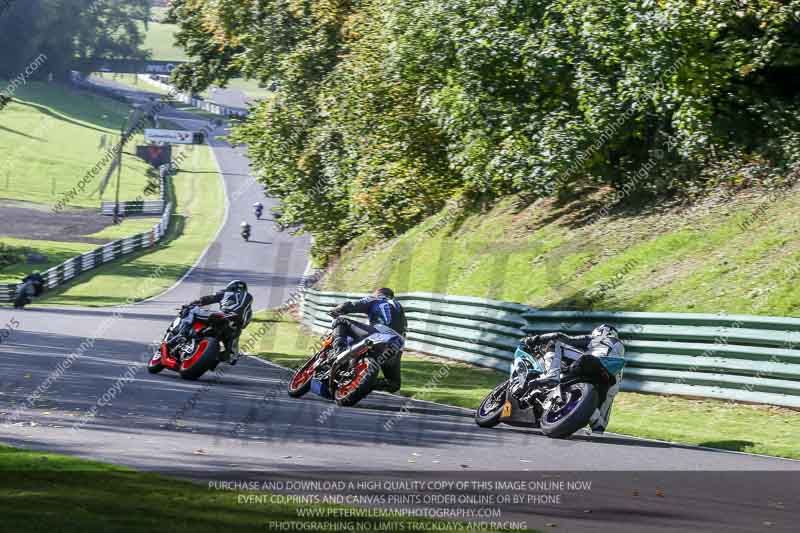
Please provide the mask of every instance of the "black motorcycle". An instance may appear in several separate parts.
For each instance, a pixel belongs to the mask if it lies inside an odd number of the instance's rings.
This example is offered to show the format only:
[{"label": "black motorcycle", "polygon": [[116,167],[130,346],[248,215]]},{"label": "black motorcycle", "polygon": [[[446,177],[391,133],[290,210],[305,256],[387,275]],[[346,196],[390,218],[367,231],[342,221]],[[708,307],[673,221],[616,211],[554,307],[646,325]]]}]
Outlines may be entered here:
[{"label": "black motorcycle", "polygon": [[249,225],[245,225],[247,226],[242,226],[241,233],[242,238],[246,241],[249,241],[251,234],[251,229]]},{"label": "black motorcycle", "polygon": [[[179,314],[166,330],[158,349],[152,356],[148,364],[148,372],[155,374],[160,372],[165,368],[179,373],[182,378],[189,380],[196,380],[206,372],[214,370],[220,362],[229,362],[235,364],[221,348],[225,340],[235,328],[236,315],[206,310],[199,307],[182,306]],[[190,331],[182,331],[183,321],[190,312],[193,313]]]},{"label": "black motorcycle", "polygon": [[22,283],[17,284],[15,292],[14,303],[14,308],[21,309],[32,302],[33,298],[41,293],[44,287],[44,280],[40,278],[33,278],[29,277],[24,279]]},{"label": "black motorcycle", "polygon": [[604,400],[607,390],[621,378],[625,360],[617,357],[596,357],[576,351],[572,355],[577,362],[571,365],[563,357],[560,383],[552,386],[538,386],[533,382],[544,373],[544,346],[538,347],[535,354],[528,353],[521,342],[516,350],[510,378],[499,385],[483,399],[475,414],[475,422],[482,427],[493,427],[502,422],[510,425],[539,428],[545,435],[555,438],[565,438],[587,425],[593,413]]}]

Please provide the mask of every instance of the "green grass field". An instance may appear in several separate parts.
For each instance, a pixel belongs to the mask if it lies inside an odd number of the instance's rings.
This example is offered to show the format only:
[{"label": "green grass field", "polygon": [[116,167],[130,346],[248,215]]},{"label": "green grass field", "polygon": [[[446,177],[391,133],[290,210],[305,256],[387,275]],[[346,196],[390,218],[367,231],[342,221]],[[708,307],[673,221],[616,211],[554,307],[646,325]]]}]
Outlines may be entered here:
[{"label": "green grass field", "polygon": [[[517,198],[507,198],[483,214],[442,211],[394,240],[377,245],[362,237],[347,247],[322,285],[329,289],[364,292],[379,286],[392,286],[396,292],[431,292],[476,296],[523,303],[542,308],[644,311],[715,312],[800,316],[800,292],[796,288],[800,270],[795,267],[800,258],[800,192],[794,190],[775,197],[744,195],[707,207],[655,209],[604,219],[588,227],[582,218],[592,213],[585,200],[558,207],[544,201],[528,206],[517,206]],[[613,290],[600,291],[599,297],[589,298],[602,284],[613,285]]]},{"label": "green grass field", "polygon": [[[150,51],[152,60],[177,61],[187,61],[188,57],[184,51],[174,43],[174,36],[176,29],[175,25],[154,21],[149,22],[147,30],[144,29],[144,24],[140,23],[140,31],[145,32],[145,41],[142,47],[145,51]],[[153,13],[157,16],[161,16],[160,15]]]},{"label": "green grass field", "polygon": [[[78,93],[62,85],[36,82],[18,88],[13,102],[3,109],[0,130],[0,198],[23,200],[49,205],[55,204],[61,196],[72,189],[118,140],[120,128],[128,116],[129,108],[119,102],[87,93]],[[121,183],[120,198],[133,200],[138,197],[157,198],[152,194],[142,194],[146,183],[147,164],[131,155],[142,138],[138,136],[126,145]],[[99,183],[106,173],[104,168],[68,205],[97,208],[103,198],[98,191]],[[105,199],[112,198],[115,188],[109,185],[105,192]]]},{"label": "green grass field", "polygon": [[[184,148],[193,152],[184,160],[181,169],[172,179],[174,194],[169,194],[177,203],[169,232],[156,247],[138,252],[83,274],[73,281],[49,292],[37,305],[75,305],[92,306],[115,305],[131,300],[138,301],[155,295],[170,287],[192,266],[214,237],[222,222],[223,214],[218,207],[223,201],[224,194],[222,182],[212,158],[210,148],[206,146],[195,146]],[[105,229],[105,236],[111,238],[119,229]],[[130,229],[144,223],[137,221],[126,221]]]},{"label": "green grass field", "polygon": [[[216,489],[205,484],[186,482],[155,474],[139,472],[109,464],[79,459],[68,456],[0,446],[0,500],[4,501],[2,530],[17,533],[64,533],[149,532],[167,529],[177,533],[197,533],[287,531],[274,526],[276,522],[301,524],[289,531],[313,531],[312,520],[301,518],[301,508],[345,509],[337,506],[263,502],[249,503],[239,497],[264,493]],[[358,521],[371,531],[436,531],[428,520],[375,516],[359,516]],[[339,531],[345,531],[352,518],[325,517],[326,526],[334,527],[341,522]],[[221,473],[219,480],[233,481]]]},{"label": "green grass field", "polygon": [[[617,396],[608,431],[633,436],[650,438],[672,442],[800,459],[800,426],[797,411],[777,407],[735,404],[714,400],[699,400],[622,392]],[[399,395],[475,409],[488,392],[508,377],[506,373],[473,367],[465,364],[406,352],[402,360],[402,386]],[[253,322],[243,334],[241,346],[250,348],[248,352],[286,367],[297,368],[312,355],[320,338],[289,318],[279,319],[274,312],[258,313]],[[265,323],[269,325],[267,333],[248,341]]]}]

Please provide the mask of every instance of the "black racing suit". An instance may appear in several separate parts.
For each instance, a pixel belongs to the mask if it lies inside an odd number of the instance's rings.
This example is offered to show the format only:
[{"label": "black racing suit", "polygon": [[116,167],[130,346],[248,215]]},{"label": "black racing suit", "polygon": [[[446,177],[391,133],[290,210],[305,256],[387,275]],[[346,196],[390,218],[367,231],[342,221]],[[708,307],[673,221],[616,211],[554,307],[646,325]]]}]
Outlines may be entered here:
[{"label": "black racing suit", "polygon": [[45,279],[41,274],[35,273],[27,276],[23,278],[22,283],[24,284],[30,281],[32,285],[34,292],[33,296],[39,297],[44,290],[45,284]]},{"label": "black racing suit", "polygon": [[[332,325],[334,338],[334,348],[337,354],[346,348],[350,342],[357,342],[378,331],[377,326],[388,327],[404,341],[407,329],[407,322],[403,308],[397,300],[383,296],[370,296],[354,302],[346,302],[333,309],[332,314],[336,317]],[[402,349],[396,349],[385,355],[389,356],[381,362],[381,368],[385,379],[377,387],[392,393],[401,388],[401,363]],[[369,321],[369,325],[339,316],[350,313],[367,314]]]},{"label": "black racing suit", "polygon": [[[227,354],[235,360],[239,355],[239,348],[238,344],[241,331],[249,324],[252,317],[252,306],[253,300],[252,295],[246,292],[244,294],[222,291],[213,294],[204,296],[189,304],[203,306],[215,303],[220,303],[220,310],[228,314],[235,314],[233,321],[234,329],[225,332],[222,340]],[[184,319],[184,324],[188,324],[188,329],[190,330],[193,319],[191,311]]]}]

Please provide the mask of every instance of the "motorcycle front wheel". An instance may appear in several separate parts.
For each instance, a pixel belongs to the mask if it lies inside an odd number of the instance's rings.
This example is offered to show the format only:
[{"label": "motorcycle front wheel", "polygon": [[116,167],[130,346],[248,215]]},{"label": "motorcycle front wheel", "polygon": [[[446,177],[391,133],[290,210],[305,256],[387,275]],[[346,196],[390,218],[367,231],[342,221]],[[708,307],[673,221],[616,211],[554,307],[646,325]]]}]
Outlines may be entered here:
[{"label": "motorcycle front wheel", "polygon": [[301,367],[295,372],[288,384],[287,388],[288,395],[294,398],[298,398],[306,394],[310,389],[315,370],[315,364],[318,358],[326,352],[320,351],[312,357]]},{"label": "motorcycle front wheel", "polygon": [[571,435],[588,424],[590,418],[599,404],[599,395],[595,387],[588,383],[575,383],[562,388],[562,394],[563,402],[552,406],[543,413],[540,422],[540,428],[545,435],[554,438],[563,438]]},{"label": "motorcycle front wheel", "polygon": [[509,381],[505,381],[499,385],[486,396],[475,413],[475,421],[478,426],[486,428],[490,428],[499,424],[501,420],[502,411],[506,400],[506,396],[509,385]]},{"label": "motorcycle front wheel", "polygon": [[152,374],[156,374],[160,372],[164,369],[164,365],[162,363],[162,347],[158,347],[160,348],[153,354],[148,362],[147,368],[148,372]]}]

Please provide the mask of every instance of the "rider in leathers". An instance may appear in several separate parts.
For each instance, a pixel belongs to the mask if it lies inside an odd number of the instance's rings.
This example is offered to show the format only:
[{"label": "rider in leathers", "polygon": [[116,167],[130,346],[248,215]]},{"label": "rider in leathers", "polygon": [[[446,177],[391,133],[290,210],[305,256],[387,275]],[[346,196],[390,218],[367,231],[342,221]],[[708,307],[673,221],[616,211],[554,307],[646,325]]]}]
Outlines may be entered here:
[{"label": "rider in leathers", "polygon": [[[394,392],[401,388],[401,358],[407,327],[407,323],[402,305],[395,300],[393,291],[388,288],[380,288],[373,295],[354,302],[346,302],[336,307],[329,313],[336,318],[332,324],[334,340],[333,344],[335,353],[338,355],[348,348],[351,342],[356,342],[376,332],[392,333],[398,336],[398,343],[386,353],[387,358],[381,362],[381,368],[385,379],[379,380],[376,389]],[[369,321],[369,325],[342,317],[339,315],[354,313],[367,314]]]},{"label": "rider in leathers", "polygon": [[[586,357],[624,357],[625,349],[623,343],[620,341],[618,331],[612,326],[604,324],[597,327],[588,335],[570,336],[560,332],[551,333],[526,337],[523,342],[528,349],[532,351],[537,345],[546,344],[545,361],[545,374],[531,383],[531,388],[539,386],[553,386],[560,383],[562,358],[572,362],[571,368],[580,368]],[[593,432],[603,433],[608,425],[613,400],[619,389],[622,376],[620,372],[618,377],[610,376],[611,383],[608,389],[605,399],[602,404],[594,413],[590,419],[590,426]]]},{"label": "rider in leathers", "polygon": [[[220,310],[227,314],[234,314],[234,329],[228,332],[222,340],[231,364],[236,364],[239,357],[239,338],[242,330],[250,323],[252,316],[252,307],[253,297],[248,291],[247,284],[239,280],[232,280],[223,290],[213,294],[201,297],[187,305],[192,307],[208,305],[214,303],[219,303]],[[181,334],[186,337],[191,331],[191,325],[194,319],[193,315],[194,311],[192,310],[182,319]]]}]

